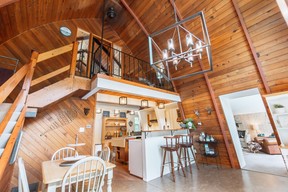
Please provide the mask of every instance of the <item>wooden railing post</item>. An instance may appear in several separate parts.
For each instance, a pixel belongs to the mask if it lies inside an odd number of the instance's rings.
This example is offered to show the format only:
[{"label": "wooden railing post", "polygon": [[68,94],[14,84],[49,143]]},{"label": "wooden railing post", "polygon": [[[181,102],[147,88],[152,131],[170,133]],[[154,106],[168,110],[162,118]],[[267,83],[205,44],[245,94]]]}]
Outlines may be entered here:
[{"label": "wooden railing post", "polygon": [[70,78],[74,78],[76,69],[76,63],[78,51],[78,44],[79,44],[77,41],[73,43],[72,56],[70,68]]}]

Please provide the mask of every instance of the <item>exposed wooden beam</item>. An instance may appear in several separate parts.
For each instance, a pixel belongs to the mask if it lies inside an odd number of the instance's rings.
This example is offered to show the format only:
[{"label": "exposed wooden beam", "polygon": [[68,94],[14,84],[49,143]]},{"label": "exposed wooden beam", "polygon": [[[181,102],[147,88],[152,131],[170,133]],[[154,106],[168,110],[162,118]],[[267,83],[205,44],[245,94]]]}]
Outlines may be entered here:
[{"label": "exposed wooden beam", "polygon": [[[142,30],[146,35],[148,38],[149,34],[148,32],[142,23],[130,7],[126,2],[125,0],[121,0],[121,2],[125,7],[128,11],[133,17],[136,21]],[[181,115],[184,120],[186,118],[182,103],[183,102],[178,102],[178,106],[181,112]],[[177,89],[175,85],[174,81],[171,81],[174,91],[177,92]],[[161,55],[158,48],[156,48],[157,52],[157,53]]]},{"label": "exposed wooden beam", "polygon": [[[232,168],[233,168],[237,167],[234,164],[232,153],[231,151],[229,142],[226,134],[223,120],[221,119],[221,115],[220,110],[217,103],[215,94],[211,84],[208,76],[207,73],[204,73],[204,76],[206,84],[208,88],[209,92],[216,114],[220,127],[221,132],[223,136],[223,138],[228,155]],[[179,20],[183,20],[183,16],[182,16],[177,7],[175,3],[174,5],[174,1],[170,0],[172,6],[175,6],[176,13],[179,19]],[[204,68],[204,67],[201,60],[199,58],[198,60],[202,71]]]},{"label": "exposed wooden beam", "polygon": [[236,12],[238,16],[240,22],[247,41],[255,62],[261,79],[263,83],[266,93],[271,93],[270,87],[268,85],[267,80],[264,74],[261,63],[257,55],[257,53],[252,41],[251,37],[246,26],[245,22],[239,7],[237,3],[237,0],[232,0],[233,5]]},{"label": "exposed wooden beam", "polygon": [[75,75],[76,65],[77,56],[78,52],[78,43],[77,41],[73,43],[72,56],[70,67],[70,76],[72,79]]},{"label": "exposed wooden beam", "polygon": [[71,44],[64,46],[50,51],[43,53],[39,54],[39,56],[37,62],[37,63],[51,58],[59,55],[63,54],[72,50],[73,44]]},{"label": "exposed wooden beam", "polygon": [[64,72],[69,70],[70,69],[70,65],[68,65],[66,66],[61,68],[48,74],[42,76],[38,78],[33,80],[31,84],[31,86],[37,85],[38,84],[46,80],[51,78]]}]

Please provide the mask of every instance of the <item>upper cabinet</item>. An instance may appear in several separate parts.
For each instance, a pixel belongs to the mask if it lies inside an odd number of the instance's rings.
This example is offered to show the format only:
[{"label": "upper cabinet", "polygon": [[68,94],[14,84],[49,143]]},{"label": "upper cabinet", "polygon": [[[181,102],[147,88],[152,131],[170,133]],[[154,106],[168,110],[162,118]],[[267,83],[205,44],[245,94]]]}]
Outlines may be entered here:
[{"label": "upper cabinet", "polygon": [[288,145],[288,93],[284,93],[284,94],[275,95],[267,96],[266,97],[267,102],[275,124],[280,138],[282,144],[287,145]]}]

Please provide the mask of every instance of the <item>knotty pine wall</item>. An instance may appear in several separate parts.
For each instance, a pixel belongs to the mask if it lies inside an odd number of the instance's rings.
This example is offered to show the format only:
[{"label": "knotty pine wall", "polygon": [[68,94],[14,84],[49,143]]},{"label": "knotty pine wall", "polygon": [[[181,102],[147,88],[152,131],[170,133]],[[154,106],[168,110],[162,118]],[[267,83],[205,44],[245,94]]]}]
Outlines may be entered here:
[{"label": "knotty pine wall", "polygon": [[[75,136],[79,129],[79,127],[84,127],[89,124],[92,125],[92,129],[85,129],[85,133],[78,133],[79,137],[79,142],[83,142],[87,144],[83,147],[78,147],[77,150],[79,154],[91,154],[92,146],[93,125],[94,119],[95,98],[91,97],[86,101],[75,97],[71,97],[38,113],[36,118],[26,118],[24,126],[24,132],[18,156],[23,158],[29,183],[32,183],[42,181],[41,163],[44,161],[50,160],[54,152],[60,148],[67,146],[70,143],[75,143]],[[12,179],[12,186],[18,186],[18,166],[16,162]],[[90,108],[90,113],[86,116],[84,113],[84,108]]]},{"label": "knotty pine wall", "polygon": [[[208,72],[208,78],[216,99],[217,106],[220,110],[220,119],[224,122],[225,132],[228,138],[230,146],[229,149],[231,151],[234,165],[239,166],[230,135],[221,106],[219,98],[222,95],[252,88],[258,88],[262,94],[266,94],[265,90],[255,63],[234,8],[231,1],[220,1],[223,3],[215,2],[215,6],[208,9],[206,6],[206,17],[211,41],[214,66],[213,72]],[[288,28],[279,10],[275,1],[269,0],[264,1],[260,0],[251,1],[243,0],[237,0],[238,4],[261,63],[269,87],[273,93],[288,90],[288,66],[287,62],[288,56]],[[175,82],[177,89],[181,96],[186,117],[190,117],[197,118],[194,114],[194,110],[200,110],[200,119],[204,124],[198,128],[197,133],[202,131],[216,136],[221,141],[220,148],[221,163],[227,166],[231,166],[228,156],[227,150],[224,144],[219,122],[217,118],[208,87],[203,75]],[[213,108],[212,114],[208,115],[205,109],[208,106]],[[183,8],[181,11],[189,15],[188,10]],[[200,5],[195,9],[200,9],[205,8]],[[214,163],[212,159],[209,163]],[[189,6],[188,2],[185,6]]]}]

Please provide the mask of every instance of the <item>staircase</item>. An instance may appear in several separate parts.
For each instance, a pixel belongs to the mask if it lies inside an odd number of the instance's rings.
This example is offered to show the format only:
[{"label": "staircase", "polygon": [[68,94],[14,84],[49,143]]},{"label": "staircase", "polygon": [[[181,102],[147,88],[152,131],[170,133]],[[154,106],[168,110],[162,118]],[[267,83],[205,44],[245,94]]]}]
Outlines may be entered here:
[{"label": "staircase", "polygon": [[[24,105],[23,104],[18,106],[17,107],[13,113],[6,126],[3,132],[0,137],[0,159],[2,155],[9,139],[10,139],[10,135],[11,136],[16,124],[18,119],[19,119],[21,112],[23,109]],[[5,117],[12,105],[11,103],[2,103],[0,106],[0,122],[2,123]]]}]

